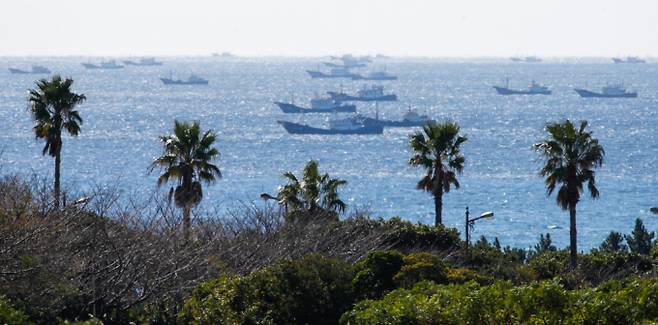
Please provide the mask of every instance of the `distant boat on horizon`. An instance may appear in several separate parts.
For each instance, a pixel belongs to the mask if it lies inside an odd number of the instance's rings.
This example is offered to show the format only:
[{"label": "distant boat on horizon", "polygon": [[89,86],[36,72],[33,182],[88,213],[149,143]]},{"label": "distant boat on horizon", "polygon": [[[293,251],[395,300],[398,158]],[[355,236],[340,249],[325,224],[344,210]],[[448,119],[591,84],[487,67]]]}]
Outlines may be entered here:
[{"label": "distant boat on horizon", "polygon": [[646,61],[638,57],[630,56],[629,56],[625,59],[617,57],[613,58],[612,57],[613,62],[617,64],[630,63],[646,63]]},{"label": "distant boat on horizon", "polygon": [[200,77],[193,74],[189,76],[187,80],[178,79],[174,79],[170,76],[169,78],[163,77],[159,79],[166,85],[207,85],[209,82],[205,79]]},{"label": "distant boat on horizon", "polygon": [[358,114],[350,118],[354,119],[364,125],[372,125],[386,127],[416,127],[425,125],[428,123],[435,121],[426,115],[421,115],[415,110],[409,108],[407,112],[403,113],[402,120],[395,121],[391,120],[380,119],[378,112],[374,118],[373,118]]},{"label": "distant boat on horizon", "polygon": [[291,103],[277,102],[273,102],[285,113],[352,113],[356,112],[356,106],[346,104],[336,101],[332,98],[320,97],[311,98],[311,108],[296,106],[292,100]]},{"label": "distant boat on horizon", "polygon": [[329,120],[329,128],[323,128],[313,127],[305,124],[297,123],[281,120],[277,120],[277,123],[283,126],[286,131],[291,134],[307,134],[330,135],[355,135],[378,134],[382,134],[384,130],[383,126],[371,125],[366,125],[350,118],[343,119],[333,119]]},{"label": "distant boat on horizon", "polygon": [[510,80],[506,79],[506,86],[493,86],[497,93],[501,95],[551,95],[552,91],[548,87],[540,85],[533,80],[528,88],[523,90],[518,90],[509,88],[509,81]]},{"label": "distant boat on horizon", "polygon": [[370,87],[365,87],[357,91],[357,95],[351,95],[341,92],[333,92],[331,91],[327,92],[334,100],[339,101],[397,101],[397,96],[394,94],[385,94],[383,90],[383,86],[374,85]]},{"label": "distant boat on horizon", "polygon": [[535,56],[528,56],[523,58],[521,57],[510,57],[510,60],[514,62],[520,62],[533,63],[537,63],[542,61],[541,59]]},{"label": "distant boat on horizon", "polygon": [[140,66],[160,66],[164,63],[159,61],[152,57],[148,57],[150,58],[141,58],[137,61],[127,60],[122,61],[125,65]]},{"label": "distant boat on horizon", "polygon": [[313,78],[347,78],[352,79],[357,74],[352,73],[349,68],[341,67],[336,68],[332,68],[328,73],[323,72],[319,70],[306,70],[307,73]]},{"label": "distant boat on horizon", "polygon": [[582,97],[585,98],[637,98],[637,92],[631,92],[626,90],[622,85],[618,84],[619,85],[610,85],[602,87],[601,92],[597,92],[580,88],[573,89]]},{"label": "distant boat on horizon", "polygon": [[50,74],[51,72],[49,69],[43,66],[37,65],[33,65],[30,70],[25,70],[14,68],[8,68],[11,74]]},{"label": "distant boat on horizon", "polygon": [[80,63],[87,69],[120,69],[125,67],[117,64],[115,60],[107,60],[109,61],[104,61],[97,65],[96,64],[88,63]]},{"label": "distant boat on horizon", "polygon": [[229,58],[235,57],[232,53],[228,52],[217,53],[215,52],[210,54],[214,57],[218,57]]}]

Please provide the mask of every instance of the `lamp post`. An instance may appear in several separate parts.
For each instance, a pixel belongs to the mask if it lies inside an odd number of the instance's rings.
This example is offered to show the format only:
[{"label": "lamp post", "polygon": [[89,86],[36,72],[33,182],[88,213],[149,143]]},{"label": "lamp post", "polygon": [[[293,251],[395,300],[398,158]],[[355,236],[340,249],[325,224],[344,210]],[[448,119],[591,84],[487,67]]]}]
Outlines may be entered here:
[{"label": "lamp post", "polygon": [[468,249],[470,242],[470,232],[469,232],[474,226],[475,221],[482,219],[488,218],[492,218],[495,214],[491,211],[488,211],[483,213],[478,217],[471,219],[470,218],[469,208],[467,207],[466,206],[465,217],[465,238],[466,246]]}]

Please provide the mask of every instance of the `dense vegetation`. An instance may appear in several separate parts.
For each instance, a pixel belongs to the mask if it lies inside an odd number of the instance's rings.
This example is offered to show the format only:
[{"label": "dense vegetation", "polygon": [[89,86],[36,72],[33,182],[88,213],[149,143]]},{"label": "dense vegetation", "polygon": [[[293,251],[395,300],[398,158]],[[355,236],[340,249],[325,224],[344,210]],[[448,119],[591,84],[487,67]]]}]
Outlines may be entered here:
[{"label": "dense vegetation", "polygon": [[[464,169],[465,161],[459,150],[466,140],[455,122],[430,124],[410,137],[411,164],[426,169],[417,187],[433,194],[437,222],[433,226],[410,223],[399,218],[377,219],[358,213],[347,217],[338,191],[347,182],[320,173],[317,161],[310,161],[299,176],[289,172],[282,174],[287,183],[274,196],[264,193],[260,196],[275,203],[259,209],[250,205],[221,217],[198,210],[198,203],[203,199],[202,183],[210,184],[222,176],[214,161],[219,155],[212,130],[202,131],[199,123],[175,122],[173,134],[160,137],[164,150],[151,167],[163,169],[157,185],[173,182],[169,195],[153,194],[146,203],[119,197],[117,189],[100,188],[88,194],[61,190],[59,176],[62,129],[73,135],[79,134],[82,120],[74,107],[86,98],[71,92],[71,79],[40,80],[30,99],[35,135],[47,141],[43,152],[55,157],[55,181],[53,187],[38,179],[6,175],[0,179],[0,323],[17,324],[45,323],[114,324],[138,323],[151,324],[595,324],[622,324],[658,322],[658,244],[639,218],[631,234],[611,232],[598,249],[579,254],[576,244],[576,207],[585,183],[592,197],[598,196],[593,170],[603,163],[603,149],[581,123],[578,129],[569,121],[547,124],[548,138],[535,146],[547,160],[540,173],[545,178],[548,194],[557,189],[557,204],[571,213],[571,246],[561,250],[553,245],[550,234],[541,234],[532,249],[513,248],[483,237],[473,244],[461,241],[458,231],[441,225],[443,194],[459,186],[456,176]],[[67,205],[67,197],[82,197]]]}]

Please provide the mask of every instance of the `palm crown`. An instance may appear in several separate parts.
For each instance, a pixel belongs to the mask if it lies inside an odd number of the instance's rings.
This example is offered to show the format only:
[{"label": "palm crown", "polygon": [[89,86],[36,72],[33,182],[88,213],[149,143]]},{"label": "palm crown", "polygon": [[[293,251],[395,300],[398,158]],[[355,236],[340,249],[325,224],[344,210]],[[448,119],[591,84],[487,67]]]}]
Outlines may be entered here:
[{"label": "palm crown", "polygon": [[600,194],[596,186],[594,168],[602,165],[605,151],[596,138],[592,138],[591,133],[585,131],[588,125],[587,121],[582,121],[578,129],[568,120],[563,123],[550,123],[545,127],[551,137],[539,143],[534,145],[535,149],[541,152],[546,159],[545,164],[540,171],[540,175],[545,178],[545,183],[549,196],[559,186],[556,198],[557,204],[564,210],[568,209],[570,203],[574,205],[579,201],[584,188],[583,184],[586,183],[591,196],[596,199]]},{"label": "palm crown", "polygon": [[277,195],[280,204],[285,206],[292,211],[301,211],[316,212],[324,210],[334,212],[339,211],[343,212],[346,208],[346,204],[339,198],[338,191],[338,187],[347,184],[345,180],[330,178],[328,174],[319,174],[317,161],[311,160],[307,164],[303,170],[301,183],[298,179],[292,172],[285,172],[282,176],[288,180],[288,184],[280,188]]},{"label": "palm crown", "polygon": [[61,76],[55,75],[50,81],[46,79],[42,79],[36,82],[37,88],[29,90],[29,96],[30,110],[33,116],[35,123],[33,129],[37,138],[45,139],[45,145],[43,149],[43,155],[48,154],[54,157],[60,152],[62,144],[61,137],[62,129],[66,130],[70,135],[77,136],[80,131],[80,127],[82,120],[78,112],[74,110],[75,106],[81,103],[87,98],[83,95],[71,92],[71,87],[74,81],[69,78],[62,80]]},{"label": "palm crown", "polygon": [[201,182],[211,183],[222,176],[218,167],[210,162],[219,156],[219,151],[212,146],[216,138],[213,132],[209,130],[202,134],[199,122],[190,123],[175,121],[174,134],[159,137],[164,146],[164,153],[153,162],[151,169],[158,167],[164,170],[158,179],[158,187],[173,179],[178,185],[169,192],[174,195],[176,205],[184,208],[198,204],[203,197]]},{"label": "palm crown", "polygon": [[436,225],[441,224],[442,193],[450,191],[451,185],[458,189],[460,185],[456,177],[456,173],[461,173],[464,167],[465,159],[460,150],[460,146],[468,139],[464,136],[459,135],[460,129],[459,125],[454,122],[445,122],[443,123],[429,123],[423,127],[422,132],[417,132],[411,136],[410,145],[413,151],[413,156],[409,159],[409,164],[415,166],[420,166],[426,169],[426,174],[417,184],[417,188],[433,193],[435,197],[436,219]]}]

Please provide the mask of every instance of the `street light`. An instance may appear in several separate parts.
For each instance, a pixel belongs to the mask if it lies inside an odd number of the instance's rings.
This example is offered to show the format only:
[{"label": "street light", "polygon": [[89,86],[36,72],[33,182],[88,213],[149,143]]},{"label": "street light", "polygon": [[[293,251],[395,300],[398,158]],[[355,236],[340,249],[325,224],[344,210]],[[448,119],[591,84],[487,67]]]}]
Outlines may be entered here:
[{"label": "street light", "polygon": [[492,218],[495,214],[491,211],[488,211],[483,213],[478,217],[477,218],[469,219],[470,213],[469,214],[469,209],[470,208],[466,207],[465,218],[465,235],[466,247],[468,247],[470,242],[470,236],[469,231],[470,229],[471,231],[474,226],[475,221],[482,219],[488,218]]}]

